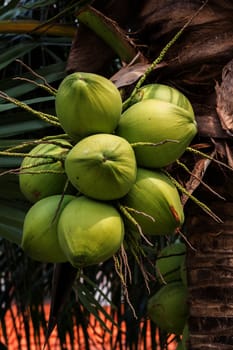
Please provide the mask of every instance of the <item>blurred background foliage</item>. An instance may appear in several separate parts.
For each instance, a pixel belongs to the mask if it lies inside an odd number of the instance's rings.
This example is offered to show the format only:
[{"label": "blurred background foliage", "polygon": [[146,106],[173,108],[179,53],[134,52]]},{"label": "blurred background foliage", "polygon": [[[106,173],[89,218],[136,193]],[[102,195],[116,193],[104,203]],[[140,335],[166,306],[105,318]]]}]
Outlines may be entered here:
[{"label": "blurred background foliage", "polygon": [[[54,97],[49,95],[35,84],[44,84],[43,78],[47,83],[55,85],[65,76],[65,66],[73,35],[76,26],[72,13],[68,11],[54,22],[59,25],[59,33],[50,26],[49,31],[45,30],[38,33],[37,28],[42,29],[47,20],[59,15],[60,11],[64,11],[66,3],[54,1],[1,1],[0,18],[0,90],[10,96],[16,98],[38,110],[53,113],[53,103]],[[10,173],[12,169],[17,169],[22,161],[19,157],[12,157],[0,156],[0,168],[1,174],[6,173],[0,179],[0,237],[0,274],[1,302],[0,315],[2,343],[9,347],[7,333],[7,322],[11,318],[14,329],[12,331],[18,340],[18,348],[21,349],[21,330],[24,329],[28,349],[30,349],[30,323],[32,322],[34,330],[35,343],[40,345],[40,329],[46,329],[46,316],[43,306],[50,295],[51,279],[53,267],[35,262],[25,256],[18,245],[21,238],[23,221],[26,212],[30,205],[22,196],[19,189],[17,176]],[[12,146],[44,136],[49,133],[54,132],[49,125],[13,104],[1,98],[0,103],[0,151]],[[22,324],[18,325],[16,321],[17,317],[22,317]]]},{"label": "blurred background foliage", "polygon": [[[54,97],[38,85],[48,84],[55,88],[64,77],[67,59],[77,25],[74,13],[75,6],[81,6],[89,1],[21,0],[0,1],[0,91],[9,96],[15,98],[37,110],[54,115]],[[128,261],[132,274],[132,280],[128,287],[128,297],[133,308],[126,302],[123,310],[121,305],[126,296],[124,295],[120,278],[116,273],[112,259],[96,267],[88,269],[73,288],[70,297],[59,315],[57,330],[60,343],[59,349],[76,348],[78,332],[82,333],[84,341],[84,348],[89,349],[95,340],[103,349],[107,334],[113,349],[123,349],[125,345],[130,349],[137,349],[140,341],[144,349],[148,349],[148,339],[146,335],[149,327],[151,336],[150,343],[156,349],[155,326],[146,319],[146,305],[148,291],[143,274],[134,258]],[[18,342],[18,350],[22,348],[21,330],[24,330],[28,349],[31,348],[30,336],[34,336],[34,343],[41,349],[47,325],[47,320],[44,305],[50,301],[54,265],[38,263],[25,256],[18,245],[21,239],[23,220],[30,205],[19,192],[18,179],[14,172],[20,165],[22,158],[10,156],[0,156],[0,290],[0,324],[2,348],[9,346],[7,335],[7,314],[11,319]],[[2,151],[26,141],[38,139],[47,135],[59,134],[61,130],[49,125],[27,111],[0,97],[0,150]],[[156,248],[148,250],[147,258],[143,262],[145,269],[154,274],[152,262],[156,256]],[[96,324],[90,324],[90,313],[94,315],[103,328],[103,333],[97,334]],[[160,331],[160,345],[164,348],[167,341],[167,335]],[[151,278],[151,291],[156,290],[158,284]],[[19,327],[15,321],[20,315],[22,322]],[[105,304],[110,305],[110,314],[106,313]],[[116,327],[116,336],[112,337],[113,327]],[[33,335],[30,330],[30,322],[33,326]],[[157,246],[166,243],[157,241]],[[133,310],[138,314],[136,319]],[[124,332],[120,329],[124,324]],[[90,336],[90,330],[95,336]],[[114,326],[114,320],[118,323]]]}]

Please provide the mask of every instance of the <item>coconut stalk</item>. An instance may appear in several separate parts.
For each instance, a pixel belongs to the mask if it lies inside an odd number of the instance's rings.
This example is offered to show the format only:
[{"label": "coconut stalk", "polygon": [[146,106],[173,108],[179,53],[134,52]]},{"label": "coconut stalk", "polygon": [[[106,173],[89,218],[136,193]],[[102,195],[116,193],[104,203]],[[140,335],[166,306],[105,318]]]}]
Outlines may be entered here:
[{"label": "coconut stalk", "polygon": [[49,114],[38,111],[32,108],[26,103],[18,100],[14,98],[9,96],[5,93],[1,91],[0,92],[0,97],[9,102],[26,111],[32,114],[37,117],[43,121],[48,123],[56,127],[60,127],[60,124],[57,117]]},{"label": "coconut stalk", "polygon": [[88,6],[77,13],[77,18],[80,22],[84,24],[90,29],[96,33],[107,45],[113,49],[115,53],[119,56],[122,61],[126,63],[130,63],[134,59],[135,62],[139,62],[145,59],[137,48],[133,41],[129,39],[126,33],[118,26],[116,22],[107,17],[103,15],[103,13],[90,6]]}]

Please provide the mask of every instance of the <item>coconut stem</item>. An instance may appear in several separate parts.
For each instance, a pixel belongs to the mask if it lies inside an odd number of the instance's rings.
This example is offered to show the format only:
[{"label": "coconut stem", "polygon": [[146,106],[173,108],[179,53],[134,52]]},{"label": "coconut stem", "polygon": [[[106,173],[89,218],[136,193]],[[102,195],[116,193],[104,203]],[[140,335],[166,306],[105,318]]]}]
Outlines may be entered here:
[{"label": "coconut stem", "polygon": [[228,169],[232,171],[233,171],[233,168],[222,162],[209,155],[208,155],[205,153],[195,149],[191,147],[187,147],[186,150],[187,151],[188,151],[196,155],[199,155],[216,163],[223,166]]},{"label": "coconut stem", "polygon": [[67,178],[67,180],[64,187],[62,194],[55,212],[55,214],[53,218],[52,223],[54,223],[58,216],[59,212],[61,208],[62,202],[64,199],[65,193],[67,189],[69,184],[69,180]]},{"label": "coconut stem", "polygon": [[[20,173],[23,174],[59,174],[64,175],[65,173],[65,171],[53,170],[48,170],[44,169],[44,170],[27,171],[29,169],[31,169],[35,167],[46,165],[54,163],[54,160],[50,160],[52,161],[46,161],[35,164],[17,168],[9,169],[5,171],[1,172],[0,171],[0,176],[11,174],[19,175]],[[24,171],[25,169],[26,171]]]},{"label": "coconut stem", "polygon": [[178,140],[166,139],[164,140],[163,140],[157,143],[149,142],[139,142],[131,143],[131,145],[134,149],[134,147],[143,146],[148,146],[152,147],[157,146],[164,144],[168,142],[179,143],[179,141]]},{"label": "coconut stem", "polygon": [[130,213],[129,211],[143,215],[149,217],[149,218],[154,220],[155,219],[145,213],[141,212],[138,211],[132,208],[128,208],[128,207],[121,205],[123,204],[118,204],[119,209],[125,216],[137,229],[139,233],[143,238],[149,245],[153,246],[153,245],[147,238],[144,234],[141,227],[138,223],[133,217]]},{"label": "coconut stem", "polygon": [[61,134],[59,135],[47,136],[43,138],[25,142],[23,142],[18,145],[10,147],[4,150],[9,152],[21,149],[25,147],[31,146],[39,144],[46,143],[57,145],[68,149],[72,147],[73,146],[69,147],[68,145],[65,145],[58,141],[52,139],[57,139],[57,138],[61,139],[62,138],[66,139],[67,138],[67,134]]},{"label": "coconut stem", "polygon": [[215,191],[199,177],[197,176],[190,170],[189,169],[186,165],[178,160],[176,160],[176,163],[180,166],[190,175],[196,179],[206,188],[211,192],[217,196],[219,198],[225,200],[225,198],[223,197]]},{"label": "coconut stem", "polygon": [[135,213],[141,215],[142,215],[148,218],[152,221],[155,222],[154,216],[153,218],[151,215],[150,215],[144,212],[136,210],[136,209],[125,206],[123,207],[129,212]]},{"label": "coconut stem", "polygon": [[31,113],[45,122],[46,122],[54,126],[59,127],[61,126],[59,122],[58,123],[58,118],[52,115],[40,112],[30,107],[25,103],[18,100],[9,96],[5,93],[1,91],[0,92],[0,97],[14,104],[18,107],[25,110],[30,113]]},{"label": "coconut stem", "polygon": [[180,235],[181,237],[193,251],[197,251],[198,250],[194,247],[193,246],[186,236],[185,237],[185,233],[184,235],[181,230],[178,229],[176,233]]},{"label": "coconut stem", "polygon": [[16,80],[21,80],[26,81],[35,85],[43,89],[50,94],[54,96],[56,95],[57,91],[58,90],[54,88],[50,85],[48,83],[44,77],[37,73],[30,67],[24,63],[24,62],[19,59],[16,59],[16,62],[18,62],[25,68],[34,76],[44,82],[42,83],[44,84],[40,84],[33,80],[25,78],[19,77],[12,78]]},{"label": "coconut stem", "polygon": [[34,155],[27,153],[20,152],[16,152],[0,151],[0,156],[5,156],[20,157],[37,158],[52,159],[54,161],[62,161],[66,158],[63,156],[57,156],[42,154]]},{"label": "coconut stem", "polygon": [[150,292],[149,281],[150,279],[148,273],[145,268],[143,263],[142,258],[146,256],[146,254],[141,244],[139,244],[137,237],[136,239],[132,231],[128,231],[126,235],[125,240],[126,244],[129,246],[130,251],[139,267],[141,271],[148,292]]},{"label": "coconut stem", "polygon": [[20,171],[20,174],[57,174],[64,175],[65,173],[65,171],[47,170],[40,170],[36,171],[26,171],[24,172]]},{"label": "coconut stem", "polygon": [[113,258],[114,262],[115,270],[121,281],[123,289],[123,293],[125,297],[127,302],[131,309],[136,320],[137,318],[137,316],[134,308],[129,298],[129,297],[126,280],[125,278],[125,274],[123,271],[123,266],[124,258],[121,257],[123,256],[117,255],[119,256],[114,255]]},{"label": "coconut stem", "polygon": [[186,195],[196,204],[200,207],[208,214],[217,222],[219,223],[223,223],[223,222],[208,206],[199,200],[194,196],[187,191],[177,180],[170,175],[167,171],[163,170],[163,171],[171,180],[174,184],[180,191]]}]

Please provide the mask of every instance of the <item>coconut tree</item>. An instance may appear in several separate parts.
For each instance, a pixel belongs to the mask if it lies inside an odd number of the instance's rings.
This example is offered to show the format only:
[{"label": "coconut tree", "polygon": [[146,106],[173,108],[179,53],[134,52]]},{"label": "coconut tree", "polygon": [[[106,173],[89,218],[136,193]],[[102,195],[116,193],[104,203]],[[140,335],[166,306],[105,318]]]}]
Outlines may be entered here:
[{"label": "coconut tree", "polygon": [[[62,57],[61,79],[66,74],[78,71],[94,72],[110,78],[121,91],[124,101],[144,83],[163,83],[178,89],[188,97],[193,106],[198,126],[198,134],[181,158],[167,169],[174,183],[180,191],[186,218],[181,234],[187,246],[187,258],[186,262],[189,297],[189,337],[187,343],[189,349],[229,349],[232,345],[232,340],[229,335],[231,328],[231,285],[231,228],[232,224],[231,215],[232,158],[231,154],[232,110],[229,96],[232,92],[232,17],[233,9],[231,1],[223,1],[214,0],[201,3],[194,1],[174,1],[165,0],[158,3],[154,1],[118,1],[107,2],[72,2],[65,9],[70,10],[79,23],[76,33],[72,32],[73,38],[72,45],[66,57]],[[126,342],[130,348],[136,348],[141,336],[144,340],[144,348],[148,348],[145,335],[148,324],[145,320],[141,329],[139,320],[146,316],[145,307],[148,297],[148,276],[150,276],[150,290],[155,291],[158,287],[151,264],[161,246],[167,243],[167,239],[154,242],[154,249],[146,245],[147,256],[141,255],[139,263],[133,254],[122,265],[126,270],[115,270],[113,266],[121,260],[109,260],[99,268],[87,269],[78,281],[75,272],[68,264],[51,266],[36,264],[40,275],[53,276],[51,315],[48,336],[57,322],[60,331],[66,326],[58,322],[59,314],[64,321],[63,312],[70,311],[67,296],[74,298],[74,306],[75,321],[83,327],[87,349],[89,345],[88,334],[85,330],[88,323],[88,314],[93,313],[101,323],[97,310],[101,310],[107,320],[109,316],[93,296],[93,291],[100,282],[106,285],[105,278],[111,282],[112,317],[117,316],[118,324],[124,321],[127,325]],[[5,226],[7,238],[12,233],[12,240],[16,243],[28,204],[22,197],[15,199],[15,191],[11,192],[15,205],[9,197],[10,177],[1,177],[7,193],[3,197],[3,208],[2,231]],[[24,138],[29,140],[51,134],[51,128],[41,122],[32,130],[29,126],[30,135],[24,130],[19,132],[20,140],[11,139],[15,132],[14,118],[11,131],[3,137],[2,149],[17,144]],[[3,112],[8,110],[9,95],[17,98],[22,96],[22,86],[26,89],[25,94],[33,89],[25,79],[18,89],[8,90],[6,84],[2,89],[8,94],[4,96]],[[46,107],[37,108],[48,114],[52,114],[52,108],[49,102],[55,97],[42,94],[39,100],[26,101],[26,105],[34,102],[43,103],[46,99]],[[48,70],[39,70],[40,77],[46,75],[46,81],[56,86],[58,76],[49,78]],[[129,266],[131,271],[136,271],[130,283],[126,284],[123,276]],[[112,348],[115,342],[123,347],[124,335],[122,331],[118,331],[116,340],[112,340]],[[3,160],[9,162],[4,168],[11,169],[16,166],[17,159],[10,157]],[[167,334],[160,330],[160,345],[165,348],[167,343]],[[124,311],[113,307],[121,303],[122,287],[126,305]],[[22,256],[22,252],[17,248],[13,255],[15,260],[14,271],[18,261]],[[152,348],[156,347],[154,336],[156,325],[151,322]],[[27,47],[30,52],[38,42],[33,40]],[[50,60],[56,56],[61,61],[56,48],[55,53],[50,51]],[[7,251],[11,251],[10,243],[3,241],[7,246]],[[65,278],[67,282],[67,288],[62,288]],[[141,334],[135,340],[135,335],[140,330]],[[28,267],[32,268],[32,264],[26,259]],[[12,0],[7,6],[15,7]],[[3,265],[8,263],[4,254]],[[31,72],[34,81],[37,73]],[[24,68],[31,66],[29,60]],[[57,129],[52,128],[52,133],[57,133]],[[17,218],[16,222],[12,223],[12,217]],[[8,218],[9,206],[12,214]],[[61,343],[65,337],[61,332]],[[103,297],[104,291],[97,290]],[[11,80],[8,87],[13,89]],[[62,8],[61,17],[66,11]],[[17,52],[12,58],[19,57]],[[120,278],[116,279],[116,271]]]},{"label": "coconut tree", "polygon": [[[209,1],[193,19],[177,42],[166,54],[161,64],[156,66],[148,78],[148,82],[162,82],[179,88],[188,96],[194,107],[199,132],[194,141],[192,152],[188,152],[172,169],[188,193],[183,193],[183,200],[186,210],[186,222],[184,227],[188,241],[187,263],[190,313],[189,324],[190,333],[189,342],[189,349],[227,349],[232,347],[232,338],[230,332],[232,316],[231,307],[232,300],[231,296],[232,276],[231,260],[232,256],[231,245],[231,215],[232,201],[231,188],[232,156],[231,152],[232,112],[231,96],[232,92],[232,25],[231,20],[233,11],[232,2]],[[122,68],[114,78],[119,87],[132,87],[148,63],[154,60],[176,32],[198,11],[200,3],[182,1],[174,2],[166,0],[158,3],[151,1],[133,5],[124,1],[124,6],[129,6],[128,11],[134,10],[134,20],[129,24],[127,19],[118,12],[122,5],[115,3],[115,8],[106,6],[102,11],[120,24],[122,28],[130,29],[130,37],[137,45],[138,53],[135,57],[136,61]],[[84,38],[91,37],[93,41],[96,35],[81,25],[78,35],[70,54],[67,67],[68,71],[83,69],[101,71],[103,67],[98,59],[93,62],[88,53],[88,41]],[[210,215],[205,211],[206,207],[191,198],[194,194],[199,200],[204,202],[214,212]],[[107,39],[103,44],[98,37],[96,51],[103,52]],[[109,59],[113,53],[109,48],[109,55],[106,50],[105,60]],[[84,56],[88,61],[88,66],[85,66]],[[75,59],[77,51],[80,55]],[[91,23],[84,23],[90,27]]]}]

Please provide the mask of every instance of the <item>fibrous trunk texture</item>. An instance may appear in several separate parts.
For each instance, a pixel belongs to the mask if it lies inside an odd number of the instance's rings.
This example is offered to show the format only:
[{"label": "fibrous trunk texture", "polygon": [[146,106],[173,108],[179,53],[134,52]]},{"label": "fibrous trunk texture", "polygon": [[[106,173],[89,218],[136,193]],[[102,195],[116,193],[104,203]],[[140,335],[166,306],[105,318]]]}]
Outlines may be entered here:
[{"label": "fibrous trunk texture", "polygon": [[233,348],[233,202],[229,201],[225,203],[221,201],[210,202],[210,206],[216,213],[220,213],[223,223],[217,223],[199,208],[195,206],[189,208],[190,214],[187,220],[187,226],[188,238],[193,248],[188,247],[187,254],[187,263],[189,294],[189,304],[190,308],[189,329],[190,335],[188,343],[188,349],[193,350],[227,350]]}]

